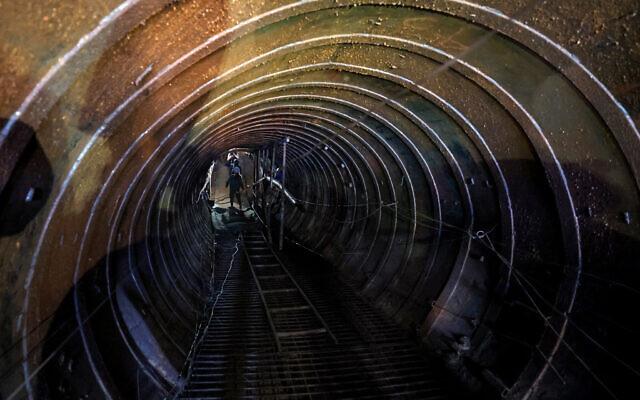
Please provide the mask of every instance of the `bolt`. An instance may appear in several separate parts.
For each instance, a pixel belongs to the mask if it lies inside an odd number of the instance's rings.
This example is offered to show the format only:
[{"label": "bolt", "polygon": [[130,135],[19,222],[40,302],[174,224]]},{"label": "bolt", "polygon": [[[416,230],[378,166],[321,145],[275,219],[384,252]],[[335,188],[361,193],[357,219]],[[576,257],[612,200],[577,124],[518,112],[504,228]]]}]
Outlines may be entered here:
[{"label": "bolt", "polygon": [[35,197],[35,188],[31,187],[28,191],[25,197],[25,202],[29,203],[33,201]]}]

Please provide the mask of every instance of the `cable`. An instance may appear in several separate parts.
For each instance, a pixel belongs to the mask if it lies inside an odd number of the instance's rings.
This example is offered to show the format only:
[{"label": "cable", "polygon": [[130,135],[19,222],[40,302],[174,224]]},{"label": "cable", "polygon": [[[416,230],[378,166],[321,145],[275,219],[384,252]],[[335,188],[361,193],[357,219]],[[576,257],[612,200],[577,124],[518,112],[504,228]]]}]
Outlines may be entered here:
[{"label": "cable", "polygon": [[[224,292],[224,287],[227,281],[231,271],[234,265],[235,257],[239,250],[240,236],[238,235],[235,242],[235,250],[231,257],[230,265],[226,273],[220,289],[210,309],[206,325],[203,324],[204,318],[201,322],[196,330],[196,333],[189,352],[181,370],[184,371],[184,368],[188,365],[185,378],[186,379],[182,380],[183,372],[180,373],[176,384],[174,387],[164,399],[168,399],[172,392],[177,389],[176,393],[172,397],[172,399],[176,399],[184,389],[190,378],[192,373],[193,363],[196,354],[202,342],[207,334],[211,324],[216,306],[220,297]],[[213,299],[213,289],[209,300]],[[204,329],[200,330],[203,325]]]},{"label": "cable", "polygon": [[[483,236],[487,238],[489,245],[484,245],[495,253],[498,258],[514,273],[513,275],[516,281],[520,286],[537,313],[547,327],[555,334],[559,341],[561,343],[567,348],[578,361],[605,390],[613,399],[619,399],[616,395],[592,369],[564,338],[564,334],[560,334],[549,322],[549,318],[544,314],[535,300],[521,281],[520,273],[517,269],[513,268],[512,264],[497,251],[494,247],[488,236]],[[570,317],[565,313],[563,313],[563,317],[568,321]],[[484,243],[481,237],[480,239],[480,243]],[[549,359],[546,363],[550,364]]]}]

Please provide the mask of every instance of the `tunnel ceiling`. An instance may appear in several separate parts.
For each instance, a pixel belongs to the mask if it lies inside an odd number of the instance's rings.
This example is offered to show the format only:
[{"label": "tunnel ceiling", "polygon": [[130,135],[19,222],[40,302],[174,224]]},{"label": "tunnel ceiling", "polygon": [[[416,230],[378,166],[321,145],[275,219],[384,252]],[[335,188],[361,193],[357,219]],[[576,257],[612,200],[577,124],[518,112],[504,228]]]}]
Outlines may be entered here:
[{"label": "tunnel ceiling", "polygon": [[[632,0],[612,8],[597,2],[484,2],[480,5],[464,1],[165,1],[35,2],[28,7],[2,3],[1,137],[0,284],[3,395],[37,396],[40,367],[59,362],[58,354],[43,344],[59,322],[59,310],[69,307],[87,370],[100,392],[118,399],[124,390],[110,373],[114,365],[139,366],[159,393],[175,386],[204,297],[212,232],[205,207],[197,198],[211,161],[233,147],[246,147],[262,154],[275,145],[280,158],[283,139],[287,138],[287,185],[302,207],[287,209],[285,224],[289,238],[330,260],[361,295],[390,317],[419,336],[427,348],[445,358],[467,381],[491,385],[510,398],[543,398],[545,391],[565,398],[582,392],[626,399],[626,385],[638,376],[640,352],[628,310],[638,299],[640,141],[638,134],[638,15]],[[119,337],[127,362],[108,358],[110,342],[100,338],[101,325],[89,323],[93,308],[115,321],[112,334]],[[93,295],[73,290],[83,280]]]}]

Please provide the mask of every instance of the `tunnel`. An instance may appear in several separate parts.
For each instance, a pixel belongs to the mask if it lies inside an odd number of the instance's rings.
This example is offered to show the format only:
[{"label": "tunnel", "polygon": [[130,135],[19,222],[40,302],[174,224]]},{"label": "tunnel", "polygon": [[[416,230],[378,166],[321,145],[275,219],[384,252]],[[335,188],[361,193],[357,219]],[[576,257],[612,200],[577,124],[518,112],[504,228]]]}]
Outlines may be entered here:
[{"label": "tunnel", "polygon": [[[640,295],[640,6],[636,0],[101,0],[0,2],[0,348],[0,399],[351,398],[546,399],[636,399],[640,377],[638,310]],[[229,172],[224,163],[239,151],[245,187],[239,212],[222,204]],[[267,297],[293,292],[299,300],[271,304]]]}]

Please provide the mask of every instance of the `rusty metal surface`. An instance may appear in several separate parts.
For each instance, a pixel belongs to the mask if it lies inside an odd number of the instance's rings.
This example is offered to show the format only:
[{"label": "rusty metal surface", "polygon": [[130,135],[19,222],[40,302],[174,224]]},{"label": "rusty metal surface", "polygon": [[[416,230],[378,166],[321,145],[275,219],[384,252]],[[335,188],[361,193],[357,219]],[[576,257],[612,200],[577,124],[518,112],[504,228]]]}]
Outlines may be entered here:
[{"label": "rusty metal surface", "polygon": [[[77,396],[130,397],[137,387],[150,398],[168,392],[176,383],[176,372],[189,351],[190,336],[203,304],[212,234],[204,204],[194,202],[212,159],[230,147],[262,148],[288,136],[287,186],[304,208],[286,208],[286,237],[328,258],[363,297],[404,327],[417,333],[471,387],[489,386],[509,398],[539,398],[550,392],[556,397],[631,398],[628,385],[638,376],[640,356],[628,310],[637,300],[640,227],[640,144],[638,132],[638,54],[640,46],[637,1],[621,1],[613,6],[598,2],[491,1],[478,5],[462,1],[180,1],[133,0],[122,2],[0,4],[2,35],[0,70],[0,196],[0,308],[1,394],[7,398],[63,395],[46,378],[63,353],[56,330],[72,335],[78,365],[59,377]],[[79,328],[68,332],[65,322]]]}]

